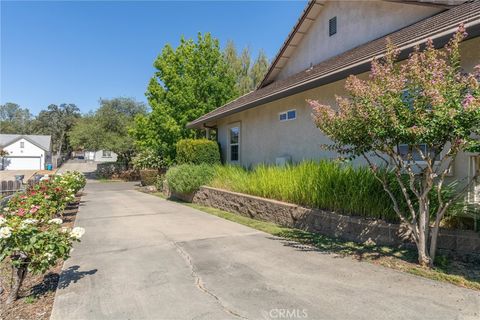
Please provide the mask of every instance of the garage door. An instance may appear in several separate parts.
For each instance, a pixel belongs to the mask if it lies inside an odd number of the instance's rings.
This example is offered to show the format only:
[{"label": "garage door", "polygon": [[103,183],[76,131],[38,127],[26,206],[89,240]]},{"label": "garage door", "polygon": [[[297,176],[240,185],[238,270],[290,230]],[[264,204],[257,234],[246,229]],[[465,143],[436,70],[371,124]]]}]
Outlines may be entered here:
[{"label": "garage door", "polygon": [[41,158],[39,157],[6,157],[2,160],[4,161],[4,166],[5,170],[35,170],[42,169],[41,166]]}]

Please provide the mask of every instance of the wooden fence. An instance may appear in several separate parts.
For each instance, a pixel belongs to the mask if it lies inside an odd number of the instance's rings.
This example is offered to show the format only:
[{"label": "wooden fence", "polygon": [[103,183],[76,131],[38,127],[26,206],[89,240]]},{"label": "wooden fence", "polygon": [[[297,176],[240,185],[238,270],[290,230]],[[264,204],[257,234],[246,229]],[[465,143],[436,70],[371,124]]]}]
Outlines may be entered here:
[{"label": "wooden fence", "polygon": [[21,181],[17,180],[8,180],[0,181],[0,197],[3,197],[11,195],[17,192],[26,190],[27,188],[36,184],[40,181],[39,180],[34,178],[32,178],[25,182],[25,183]]},{"label": "wooden fence", "polygon": [[5,196],[11,195],[19,191],[21,191],[25,189],[25,188],[22,182],[17,180],[10,180],[6,181],[0,181],[0,196],[4,197]]}]

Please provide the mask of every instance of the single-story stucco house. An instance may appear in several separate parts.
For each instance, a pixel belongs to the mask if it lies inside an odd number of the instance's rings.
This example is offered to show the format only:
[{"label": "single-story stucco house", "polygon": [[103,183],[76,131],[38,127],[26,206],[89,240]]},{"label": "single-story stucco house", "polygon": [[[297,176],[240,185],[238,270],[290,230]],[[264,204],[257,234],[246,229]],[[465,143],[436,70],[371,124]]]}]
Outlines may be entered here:
[{"label": "single-story stucco house", "polygon": [[51,136],[47,135],[31,135],[9,134],[0,134],[0,148],[8,154],[0,158],[0,170],[42,170],[46,168],[47,164],[51,163],[52,156],[51,147]]},{"label": "single-story stucco house", "polygon": [[[400,59],[406,58],[416,45],[424,43],[430,38],[437,47],[443,46],[451,37],[461,23],[465,25],[469,37],[461,44],[462,56],[462,67],[468,71],[473,71],[474,66],[480,64],[480,1],[433,0],[407,1],[326,1],[314,0],[309,3],[271,64],[265,77],[257,89],[189,123],[188,128],[216,130],[223,158],[228,163],[235,163],[247,167],[260,163],[283,163],[287,161],[297,162],[306,159],[337,159],[337,154],[323,150],[320,146],[331,142],[315,126],[311,116],[311,109],[305,100],[313,99],[325,104],[335,104],[335,95],[347,95],[344,87],[346,78],[353,73],[362,77],[368,75],[372,58],[384,56],[388,37],[401,51]],[[459,180],[474,176],[475,172],[480,170],[480,155],[476,153],[462,153],[456,159],[451,175]],[[480,202],[480,181],[469,196],[471,200]]]},{"label": "single-story stucco house", "polygon": [[111,151],[107,150],[98,150],[96,151],[85,151],[85,160],[88,160],[96,162],[116,162],[117,160],[118,155],[115,153]]},{"label": "single-story stucco house", "polygon": [[115,152],[107,150],[98,150],[94,151],[90,150],[76,150],[78,151],[73,151],[71,155],[73,159],[74,158],[83,159],[87,161],[100,162],[116,162],[118,157],[118,156]]}]

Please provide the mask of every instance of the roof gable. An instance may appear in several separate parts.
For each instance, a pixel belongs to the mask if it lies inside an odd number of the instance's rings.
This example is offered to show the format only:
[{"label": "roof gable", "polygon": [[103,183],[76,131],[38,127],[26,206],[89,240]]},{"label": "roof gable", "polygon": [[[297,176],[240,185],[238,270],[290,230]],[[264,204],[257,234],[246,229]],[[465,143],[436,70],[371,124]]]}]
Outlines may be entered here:
[{"label": "roof gable", "polygon": [[7,134],[0,134],[0,147],[5,147],[10,145],[16,142],[21,139],[24,139],[35,145],[40,148],[46,151],[50,151],[51,141],[51,135],[29,135]]},{"label": "roof gable", "polygon": [[[330,0],[326,1],[314,0],[309,2],[304,11],[273,61],[259,88],[264,87],[273,82],[287,77],[307,69],[312,66],[367,42],[371,41],[440,12],[444,9],[445,5],[431,5],[432,2],[446,2],[441,0],[399,2],[395,0],[387,1],[338,1]],[[337,17],[338,25],[338,33],[330,37],[328,31],[329,19]]]}]

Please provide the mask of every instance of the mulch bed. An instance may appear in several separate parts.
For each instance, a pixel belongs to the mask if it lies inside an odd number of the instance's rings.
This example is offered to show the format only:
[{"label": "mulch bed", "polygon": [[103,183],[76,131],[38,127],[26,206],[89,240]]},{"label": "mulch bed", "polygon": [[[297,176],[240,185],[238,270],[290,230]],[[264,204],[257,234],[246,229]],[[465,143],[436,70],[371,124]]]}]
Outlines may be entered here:
[{"label": "mulch bed", "polygon": [[[6,305],[5,302],[8,294],[11,269],[8,265],[0,262],[0,276],[3,281],[4,291],[0,296],[0,320],[15,319],[15,320],[32,319],[38,320],[43,319],[49,319],[52,311],[55,294],[62,269],[63,261],[59,261],[56,266],[52,267],[45,275],[37,275],[27,274],[19,294],[19,299],[10,305]],[[77,195],[76,202],[68,206],[64,213],[62,226],[69,227],[73,227],[80,202],[80,196]]]}]

